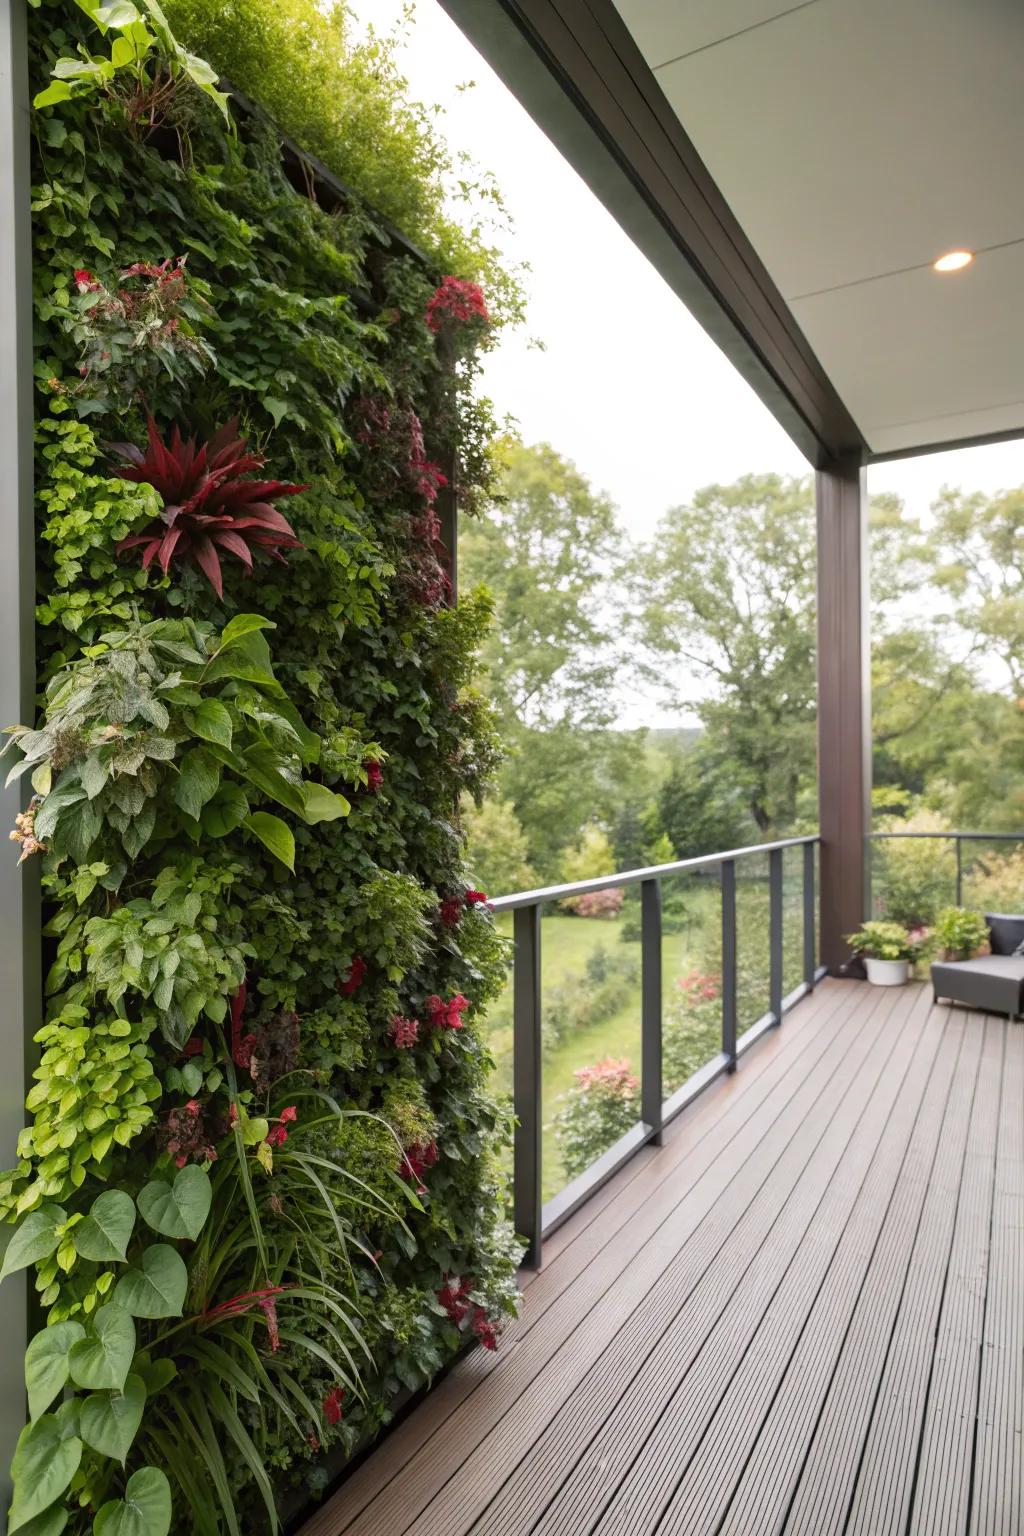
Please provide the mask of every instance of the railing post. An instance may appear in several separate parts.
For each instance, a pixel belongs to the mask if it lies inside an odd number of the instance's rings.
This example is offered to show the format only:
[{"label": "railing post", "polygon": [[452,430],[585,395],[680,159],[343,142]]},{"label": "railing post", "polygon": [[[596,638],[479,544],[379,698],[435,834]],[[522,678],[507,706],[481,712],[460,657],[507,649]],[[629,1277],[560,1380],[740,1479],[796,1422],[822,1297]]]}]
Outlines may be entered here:
[{"label": "railing post", "polygon": [[641,882],[642,953],[641,1076],[642,1119],[655,1133],[652,1139],[657,1144],[661,1144],[663,1095],[662,1080],[662,999],[661,910],[660,884],[655,878]]},{"label": "railing post", "polygon": [[530,1268],[540,1268],[542,1233],[542,1109],[541,1086],[542,1056],[541,1021],[541,908],[537,904],[514,911],[514,965],[513,988],[514,1029],[513,1050],[514,1106],[517,1119],[514,1137],[514,1223],[517,1233],[528,1242],[523,1264]]},{"label": "railing post", "polygon": [[783,972],[783,849],[773,849],[769,855],[769,1009],[776,1023],[780,1023],[782,1016]]},{"label": "railing post", "polygon": [[962,838],[960,834],[955,834],[956,864],[956,885],[955,906],[962,906],[963,876],[962,851]]},{"label": "railing post", "polygon": [[815,986],[817,965],[815,934],[815,843],[809,842],[803,845],[803,977],[805,985],[810,989]]},{"label": "railing post", "polygon": [[737,1058],[736,911],[736,863],[732,859],[721,862],[722,936],[722,1049],[728,1060],[728,1070],[734,1072]]}]

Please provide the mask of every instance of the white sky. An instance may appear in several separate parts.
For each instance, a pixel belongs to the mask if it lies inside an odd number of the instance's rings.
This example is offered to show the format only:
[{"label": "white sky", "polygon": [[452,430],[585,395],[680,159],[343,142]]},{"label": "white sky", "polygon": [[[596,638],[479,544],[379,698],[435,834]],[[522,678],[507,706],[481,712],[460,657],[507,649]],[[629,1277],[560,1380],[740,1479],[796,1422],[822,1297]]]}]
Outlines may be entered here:
[{"label": "white sky", "polygon": [[[663,512],[711,481],[732,481],[747,472],[805,473],[807,462],[774,418],[435,0],[419,0],[401,60],[413,97],[443,108],[442,128],[453,150],[467,150],[480,168],[494,174],[515,222],[513,234],[497,239],[515,261],[528,263],[529,321],[522,333],[508,334],[486,361],[484,385],[499,413],[514,417],[525,442],[549,441],[614,501],[633,537],[649,538]],[[1024,441],[879,465],[870,470],[870,489],[895,491],[920,515],[945,483],[988,492],[1024,483]],[[404,0],[353,0],[356,16],[386,34],[400,24]],[[675,723],[651,704],[628,710],[629,724]],[[531,336],[543,340],[545,351],[530,346]]]}]

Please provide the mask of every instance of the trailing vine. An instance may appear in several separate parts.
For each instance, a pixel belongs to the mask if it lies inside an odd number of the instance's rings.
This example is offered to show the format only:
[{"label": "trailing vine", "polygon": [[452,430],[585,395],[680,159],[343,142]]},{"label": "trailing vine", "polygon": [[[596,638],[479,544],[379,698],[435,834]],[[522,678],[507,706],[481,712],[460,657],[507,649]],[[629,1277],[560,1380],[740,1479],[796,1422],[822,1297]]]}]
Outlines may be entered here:
[{"label": "trailing vine", "polygon": [[46,1016],[17,1166],[0,1181],[0,1209],[15,1224],[2,1272],[30,1269],[46,1321],[25,1358],[30,1421],[17,1447],[10,1529],[32,1536],[154,1536],[275,1531],[391,1413],[398,1391],[419,1388],[470,1338],[492,1349],[514,1304],[518,1246],[507,1224],[497,1162],[510,1120],[488,1092],[489,1061],[475,1021],[504,980],[505,949],[464,867],[459,796],[479,794],[499,755],[489,708],[473,688],[474,648],[489,615],[482,596],[452,606],[437,505],[454,470],[469,506],[489,487],[489,410],[473,398],[475,356],[494,334],[484,298],[469,280],[431,275],[414,256],[388,246],[360,206],[325,214],[285,178],[273,129],[248,115],[235,121],[202,63],[173,40],[158,8],[45,0],[32,11],[32,62],[38,73],[34,274],[36,311],[39,720],[11,727],[8,756],[27,793],[13,836],[21,858],[42,860],[47,924]]}]

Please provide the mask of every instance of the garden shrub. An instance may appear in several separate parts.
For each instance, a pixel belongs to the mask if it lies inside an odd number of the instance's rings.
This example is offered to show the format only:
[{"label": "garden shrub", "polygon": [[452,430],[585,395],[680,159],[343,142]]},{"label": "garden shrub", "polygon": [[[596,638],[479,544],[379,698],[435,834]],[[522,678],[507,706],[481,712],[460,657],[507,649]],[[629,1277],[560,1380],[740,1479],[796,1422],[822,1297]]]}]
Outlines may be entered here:
[{"label": "garden shrub", "polygon": [[[499,1162],[510,1124],[490,1094],[480,1012],[505,981],[505,945],[464,868],[459,799],[479,795],[498,756],[491,713],[473,685],[475,645],[489,618],[482,597],[451,607],[435,502],[454,468],[470,504],[488,490],[487,409],[473,401],[474,356],[490,335],[482,298],[462,280],[444,285],[402,246],[389,246],[361,206],[325,213],[286,179],[273,129],[244,113],[229,127],[202,60],[171,53],[156,6],[121,7],[106,39],[71,0],[44,0],[30,11],[34,86],[52,103],[36,112],[34,262],[36,316],[39,720],[16,727],[9,755],[34,791],[13,832],[23,858],[42,859],[49,974],[41,1051],[17,1164],[0,1185],[3,1212],[17,1224],[3,1270],[31,1269],[46,1323],[26,1357],[31,1418],[15,1457],[11,1529],[185,1536],[274,1530],[391,1411],[397,1391],[418,1388],[471,1337],[492,1348],[514,1301],[518,1246],[506,1222]],[[109,48],[132,29],[141,57],[114,69]],[[76,60],[67,93],[48,83],[59,59]]]},{"label": "garden shrub", "polygon": [[[933,923],[940,909],[948,904],[955,894],[955,848],[952,841],[940,837],[879,839],[872,843],[872,878],[876,910],[881,916],[909,927],[927,926]],[[905,820],[885,821],[880,830],[887,832],[949,832],[949,825],[943,817],[933,812],[922,811]]]},{"label": "garden shrub", "polygon": [[970,863],[964,878],[965,896],[969,896],[972,906],[988,912],[1019,913],[1024,911],[1024,845],[1005,853],[987,851],[969,854]]},{"label": "garden shrub", "polygon": [[573,1086],[563,1097],[563,1102],[555,1117],[555,1134],[560,1147],[563,1166],[570,1180],[582,1173],[621,1136],[635,1124],[640,1115],[640,1080],[632,1073],[628,1060],[609,1057],[595,1065],[578,1069],[574,1074],[576,1080]]}]

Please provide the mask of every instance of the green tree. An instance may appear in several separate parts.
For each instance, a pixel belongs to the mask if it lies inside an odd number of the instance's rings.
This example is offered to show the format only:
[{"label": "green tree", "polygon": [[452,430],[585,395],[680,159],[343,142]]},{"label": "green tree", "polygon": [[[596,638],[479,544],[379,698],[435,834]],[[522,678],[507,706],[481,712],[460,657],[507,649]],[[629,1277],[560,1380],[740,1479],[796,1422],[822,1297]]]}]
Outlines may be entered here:
[{"label": "green tree", "polygon": [[992,498],[945,489],[932,509],[935,518],[934,539],[938,563],[935,582],[954,599],[950,618],[989,660],[1000,662],[1016,698],[1024,693],[1024,486]]},{"label": "green tree", "polygon": [[611,501],[593,489],[575,466],[546,445],[531,447],[506,443],[500,494],[480,518],[465,521],[460,531],[460,564],[463,587],[485,584],[494,598],[495,620],[483,651],[488,690],[498,709],[509,756],[500,776],[500,794],[510,801],[526,835],[529,858],[541,879],[558,879],[562,854],[589,819],[611,825],[641,736],[612,730],[618,707],[616,693],[625,660],[621,630],[607,591],[624,569],[624,543]]},{"label": "green tree", "polygon": [[758,834],[790,827],[796,818],[801,784],[814,774],[815,750],[814,602],[815,598],[814,513],[810,481],[763,475],[745,477],[730,486],[711,485],[696,493],[690,504],[669,510],[639,570],[643,632],[661,672],[666,658],[686,664],[684,685],[671,688],[671,702],[691,708],[702,721],[717,759],[727,761]]},{"label": "green tree", "polygon": [[468,840],[468,862],[474,878],[492,896],[506,895],[533,888],[536,884],[536,876],[529,862],[526,837],[510,801],[500,799],[488,799],[478,808],[471,802],[463,807],[463,824]]},{"label": "green tree", "polygon": [[698,746],[680,758],[660,790],[658,804],[660,819],[677,858],[684,859],[725,850],[750,843],[754,830],[742,793],[731,780],[728,762],[723,767],[706,748]]}]

